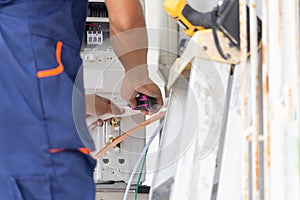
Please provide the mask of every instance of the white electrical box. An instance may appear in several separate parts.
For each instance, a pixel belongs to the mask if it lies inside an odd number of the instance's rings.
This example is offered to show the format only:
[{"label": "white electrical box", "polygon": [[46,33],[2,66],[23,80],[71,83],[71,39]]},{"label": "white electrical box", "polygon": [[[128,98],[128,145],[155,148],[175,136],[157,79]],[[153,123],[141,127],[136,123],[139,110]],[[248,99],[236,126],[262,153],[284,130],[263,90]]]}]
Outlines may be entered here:
[{"label": "white electrical box", "polygon": [[[121,98],[120,91],[124,73],[124,68],[113,51],[109,38],[109,24],[108,13],[104,0],[89,0],[86,24],[85,38],[83,44],[81,54],[83,60],[84,84],[86,94],[92,93],[109,99],[120,106],[127,106],[127,102]],[[98,160],[94,175],[95,183],[127,182],[130,176],[136,162],[145,145],[145,129],[141,129],[102,156]],[[112,125],[108,122],[105,122],[104,126],[95,128],[90,131],[95,143],[96,149],[95,153],[100,150],[113,138],[117,137],[145,120],[144,116],[140,114],[124,117],[119,121],[118,125]],[[132,184],[137,184],[138,173],[133,180]],[[142,183],[145,179],[145,173],[141,178]],[[145,3],[141,0],[143,9]],[[103,184],[96,184],[99,187]]]},{"label": "white electrical box", "polygon": [[[138,131],[108,152],[99,159],[95,172],[94,176],[96,182],[101,183],[122,181],[126,182],[129,178],[140,153],[145,145],[145,130],[143,129]],[[91,133],[95,141],[97,150],[99,150],[105,146],[107,142],[113,138],[117,137],[138,124],[144,121],[144,116],[140,114],[122,118],[117,128],[113,126],[108,122],[106,122],[103,127],[97,128]],[[134,179],[133,184],[137,184],[137,179],[139,174],[137,174]],[[142,179],[144,182],[144,175]]]},{"label": "white electrical box", "polygon": [[[84,72],[84,84],[86,93],[95,93],[100,96],[105,97],[111,100],[119,106],[127,106],[127,102],[121,98],[120,91],[124,73],[122,65],[113,51],[108,40],[101,45],[93,48],[86,48],[80,53],[83,60]],[[96,184],[97,183],[119,182],[120,181],[127,182],[130,176],[136,162],[145,145],[145,129],[141,129],[101,157],[98,160],[94,175]],[[120,121],[117,127],[112,126],[109,122],[105,122],[104,127],[98,127],[92,130],[91,134],[94,140],[96,148],[96,152],[100,150],[113,138],[117,137],[145,120],[144,116],[140,114],[136,114],[128,117],[123,117]],[[137,184],[138,173],[131,184]],[[143,174],[141,181],[145,181],[145,174]]]}]

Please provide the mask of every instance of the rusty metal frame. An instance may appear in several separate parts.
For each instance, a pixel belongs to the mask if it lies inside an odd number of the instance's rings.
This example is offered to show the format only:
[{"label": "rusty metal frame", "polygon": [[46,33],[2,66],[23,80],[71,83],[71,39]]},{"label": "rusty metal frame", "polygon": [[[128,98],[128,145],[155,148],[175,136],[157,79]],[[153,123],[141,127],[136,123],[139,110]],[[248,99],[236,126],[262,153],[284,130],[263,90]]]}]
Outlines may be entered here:
[{"label": "rusty metal frame", "polygon": [[[281,0],[239,0],[240,12],[240,55],[239,59],[240,63],[237,67],[240,71],[240,106],[243,129],[234,129],[240,132],[242,148],[241,158],[242,166],[240,170],[242,187],[237,189],[243,200],[273,200],[300,199],[300,76],[300,53],[299,18],[300,0],[291,0],[287,1]],[[175,181],[173,199],[191,199],[201,194],[203,199],[210,199],[210,188],[201,188],[206,179],[195,179],[202,171],[198,169],[198,165],[202,167],[208,165],[208,160],[187,159],[181,159],[178,165],[176,178],[181,177]],[[198,38],[194,37],[194,46],[193,51],[187,51],[173,66],[174,73],[170,75],[168,87],[171,87],[177,76],[189,66],[195,71],[195,61],[202,62],[210,56],[200,56],[205,53],[201,47],[204,36],[197,32]],[[257,35],[257,9],[262,7],[262,31],[261,52],[258,51],[260,46]],[[247,21],[247,3],[249,8],[249,21]],[[223,183],[223,191],[230,187]],[[250,37],[250,52],[247,51]],[[183,186],[185,179],[190,181]],[[224,200],[220,194],[218,200]],[[193,151],[189,156],[194,155],[196,151]],[[193,108],[188,103],[189,110]],[[212,176],[206,174],[206,178]],[[250,26],[247,31],[248,22]],[[192,78],[196,74],[191,74]],[[199,105],[204,105],[202,101]],[[200,147],[196,145],[192,148]],[[215,151],[211,155],[215,156]]]},{"label": "rusty metal frame", "polygon": [[[243,199],[264,199],[268,200],[295,199],[300,199],[300,160],[299,156],[300,142],[295,142],[300,140],[300,121],[299,117],[300,113],[300,74],[299,11],[299,0],[286,1],[278,0],[271,1],[267,0],[256,1],[252,0],[249,1],[250,20],[250,57],[247,61],[246,45],[247,37],[245,9],[245,0],[240,0],[240,21],[241,43],[241,94],[242,102],[241,106],[244,125],[244,150],[243,159],[244,181]],[[258,50],[257,37],[256,7],[262,6],[262,27],[263,31],[262,44],[262,64],[258,63],[257,50]],[[250,62],[251,70],[250,92],[247,89],[249,82],[247,62]],[[251,142],[251,153],[248,152],[249,139]],[[262,90],[262,97],[263,101],[260,100],[260,90]],[[262,73],[261,78],[262,84],[260,84],[260,78],[259,73]],[[292,183],[290,187],[286,185],[287,182]],[[251,105],[251,113],[248,112]],[[262,114],[259,108],[263,108]]]},{"label": "rusty metal frame", "polygon": [[240,66],[241,70],[241,87],[240,85],[241,93],[241,115],[243,123],[242,142],[242,151],[243,149],[242,158],[242,168],[243,174],[242,179],[242,200],[250,200],[250,176],[249,171],[250,173],[249,160],[249,137],[244,132],[249,126],[249,121],[248,104],[249,106],[247,88],[248,88],[247,77],[247,63],[248,57],[247,53],[248,45],[247,40],[248,36],[247,29],[247,13],[246,4],[245,0],[239,0],[240,25],[240,53],[241,61]]}]

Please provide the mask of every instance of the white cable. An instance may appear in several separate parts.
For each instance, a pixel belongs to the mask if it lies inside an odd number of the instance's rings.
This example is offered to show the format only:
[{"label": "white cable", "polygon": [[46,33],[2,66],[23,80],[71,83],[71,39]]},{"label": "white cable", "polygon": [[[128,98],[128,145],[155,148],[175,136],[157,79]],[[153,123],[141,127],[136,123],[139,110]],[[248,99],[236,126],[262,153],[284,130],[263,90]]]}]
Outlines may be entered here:
[{"label": "white cable", "polygon": [[154,132],[147,143],[142,152],[136,163],[134,168],[128,181],[126,189],[124,195],[123,200],[127,200],[128,194],[130,189],[131,183],[140,165],[143,160],[147,150],[151,144],[154,139],[162,128],[165,120],[163,120],[156,130]]}]

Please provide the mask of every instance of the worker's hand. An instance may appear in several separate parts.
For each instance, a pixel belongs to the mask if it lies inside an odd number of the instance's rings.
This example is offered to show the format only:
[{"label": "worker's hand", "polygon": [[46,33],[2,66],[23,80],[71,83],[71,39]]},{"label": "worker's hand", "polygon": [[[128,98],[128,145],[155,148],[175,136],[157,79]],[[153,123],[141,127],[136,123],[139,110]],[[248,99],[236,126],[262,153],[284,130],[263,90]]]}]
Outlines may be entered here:
[{"label": "worker's hand", "polygon": [[[124,113],[126,109],[120,108],[110,100],[106,98],[99,96],[95,94],[87,94],[86,97],[86,108],[87,116],[99,116],[103,115],[107,113],[118,115],[120,115]],[[103,122],[100,118],[97,122],[98,127],[103,125]]]},{"label": "worker's hand", "polygon": [[125,73],[121,90],[121,94],[124,99],[128,101],[129,105],[133,108],[137,107],[137,103],[135,98],[139,92],[155,99],[157,104],[154,110],[146,111],[144,110],[140,112],[145,115],[150,114],[150,115],[155,113],[158,112],[163,104],[163,101],[161,92],[159,88],[148,76],[148,70],[144,67],[137,67]]}]

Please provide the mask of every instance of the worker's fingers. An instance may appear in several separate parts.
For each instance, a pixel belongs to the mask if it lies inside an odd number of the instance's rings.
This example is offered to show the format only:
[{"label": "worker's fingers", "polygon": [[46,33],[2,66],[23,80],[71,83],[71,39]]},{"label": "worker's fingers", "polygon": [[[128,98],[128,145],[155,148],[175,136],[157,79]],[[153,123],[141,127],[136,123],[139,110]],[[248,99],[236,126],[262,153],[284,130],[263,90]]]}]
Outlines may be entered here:
[{"label": "worker's fingers", "polygon": [[124,113],[125,111],[125,109],[118,106],[110,100],[103,97],[101,97],[97,96],[97,102],[95,104],[96,107],[95,107],[97,115],[98,116],[108,113],[111,114],[120,115]]},{"label": "worker's fingers", "polygon": [[104,123],[103,120],[99,119],[96,121],[97,126],[101,126],[99,127],[103,126]]},{"label": "worker's fingers", "polygon": [[152,106],[150,111],[141,111],[143,115],[153,114],[159,111],[162,105],[163,105],[163,101],[160,89],[153,83],[149,83],[149,84],[144,85],[135,90],[132,89],[130,94],[128,91],[123,91],[123,98],[127,98],[128,103],[132,109],[137,107],[137,103],[136,96],[140,93],[144,94],[155,99],[156,104],[153,108]]},{"label": "worker's fingers", "polygon": [[147,114],[153,114],[159,111],[162,105],[163,105],[163,101],[161,92],[159,88],[148,76],[148,74],[147,67],[143,66],[139,66],[141,67],[136,67],[126,72],[123,82],[121,90],[121,94],[124,99],[129,103],[130,107],[135,108],[137,107],[137,102],[136,97],[139,93],[144,94],[150,97],[154,98],[157,105],[155,107],[151,107],[151,111],[142,111],[142,114],[146,115]]},{"label": "worker's fingers", "polygon": [[119,115],[119,114],[123,114],[125,111],[125,109],[123,108],[118,107],[118,106],[108,99],[94,94],[88,94],[90,95],[86,95],[86,109],[87,115],[95,116],[99,116],[103,115],[107,113]]},{"label": "worker's fingers", "polygon": [[123,108],[121,108],[111,101],[109,102],[109,106],[107,106],[107,110],[108,109],[106,113],[110,113],[116,115],[120,115],[124,113],[125,113],[125,109]]},{"label": "worker's fingers", "polygon": [[149,113],[149,112],[145,110],[144,110],[139,111],[143,114],[141,115],[148,115]]},{"label": "worker's fingers", "polygon": [[135,90],[138,91],[140,93],[144,94],[155,99],[155,106],[150,108],[152,109],[148,112],[143,112],[143,114],[149,114],[151,115],[159,111],[163,104],[163,101],[161,92],[158,86],[152,82],[153,83],[149,83],[138,88]]},{"label": "worker's fingers", "polygon": [[94,122],[92,123],[88,126],[88,128],[89,132],[93,131],[97,126],[95,122]]},{"label": "worker's fingers", "polygon": [[91,132],[92,131],[97,127],[102,127],[104,123],[103,120],[99,119],[98,120],[92,123],[88,126],[88,130]]},{"label": "worker's fingers", "polygon": [[129,101],[128,99],[128,104],[129,104],[131,108],[136,108],[137,106],[136,96],[138,95],[138,92],[135,91],[134,90],[130,96]]}]

